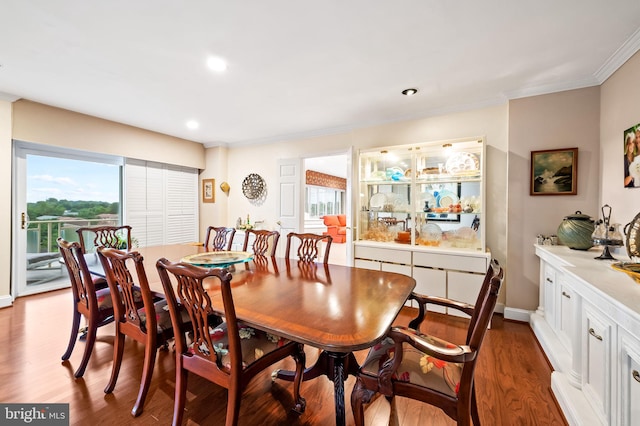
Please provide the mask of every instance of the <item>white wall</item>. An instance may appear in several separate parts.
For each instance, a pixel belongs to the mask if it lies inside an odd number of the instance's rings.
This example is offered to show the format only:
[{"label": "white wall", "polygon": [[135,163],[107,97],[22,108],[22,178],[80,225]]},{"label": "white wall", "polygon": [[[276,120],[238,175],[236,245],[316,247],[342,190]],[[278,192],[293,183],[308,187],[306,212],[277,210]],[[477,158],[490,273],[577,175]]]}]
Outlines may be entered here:
[{"label": "white wall", "polygon": [[[536,235],[540,233],[547,235],[555,234],[564,217],[579,210],[594,217],[598,216],[599,136],[599,86],[544,95],[510,101],[509,114],[509,135],[508,216],[508,268],[505,272],[509,282],[506,307],[525,310],[535,310],[538,304],[539,284],[539,262],[535,254],[533,245]],[[530,152],[539,150],[569,148],[578,147],[578,195],[564,195],[556,196],[544,195],[530,196]]]},{"label": "white wall", "polygon": [[640,52],[638,52],[621,67],[601,86],[600,141],[601,173],[599,183],[600,205],[609,204],[612,208],[612,222],[617,222],[623,224],[629,223],[640,211],[640,188],[624,188],[623,181],[623,131],[640,123]]},{"label": "white wall", "polygon": [[5,201],[0,210],[0,235],[4,236],[0,241],[0,278],[0,308],[10,305],[12,300],[9,295],[11,286],[10,276],[11,270],[11,237],[11,205],[11,145],[12,113],[11,102],[0,100],[0,183],[0,199]]}]

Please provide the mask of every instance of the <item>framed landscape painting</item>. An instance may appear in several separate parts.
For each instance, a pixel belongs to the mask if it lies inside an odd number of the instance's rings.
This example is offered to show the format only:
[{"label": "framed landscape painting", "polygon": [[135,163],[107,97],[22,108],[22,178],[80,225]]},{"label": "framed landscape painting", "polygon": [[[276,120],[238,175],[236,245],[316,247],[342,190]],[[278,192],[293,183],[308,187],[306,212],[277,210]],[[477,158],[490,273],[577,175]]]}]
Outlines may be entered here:
[{"label": "framed landscape painting", "polygon": [[568,148],[566,149],[560,149],[537,151],[531,151],[531,174],[530,195],[577,195],[578,148]]}]

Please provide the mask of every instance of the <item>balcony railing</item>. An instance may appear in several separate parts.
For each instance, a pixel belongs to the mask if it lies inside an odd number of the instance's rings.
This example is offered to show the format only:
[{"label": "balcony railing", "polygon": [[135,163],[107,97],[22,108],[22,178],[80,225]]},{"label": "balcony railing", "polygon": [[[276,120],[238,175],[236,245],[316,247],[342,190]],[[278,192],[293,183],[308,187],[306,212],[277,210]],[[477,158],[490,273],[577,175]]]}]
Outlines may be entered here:
[{"label": "balcony railing", "polygon": [[85,219],[81,218],[73,219],[66,218],[55,220],[36,220],[27,222],[27,253],[37,253],[58,252],[57,238],[61,237],[68,241],[78,241],[77,228],[88,226],[117,226],[119,221],[117,218],[111,219],[100,218],[98,219]]}]

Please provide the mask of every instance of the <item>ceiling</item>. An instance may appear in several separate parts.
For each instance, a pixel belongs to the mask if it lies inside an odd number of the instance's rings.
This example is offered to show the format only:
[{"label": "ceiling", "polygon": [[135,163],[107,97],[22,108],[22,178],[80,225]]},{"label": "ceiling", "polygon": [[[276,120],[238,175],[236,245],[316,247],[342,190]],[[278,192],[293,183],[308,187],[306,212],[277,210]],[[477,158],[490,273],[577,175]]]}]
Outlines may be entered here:
[{"label": "ceiling", "polygon": [[[203,143],[207,146],[262,143],[339,132],[354,128],[498,104],[510,99],[600,84],[640,48],[640,1],[636,0],[483,0],[401,0],[299,1],[293,0],[245,1],[197,0],[182,2],[163,0],[115,0],[96,2],[76,0],[2,0],[0,19],[0,94],[3,99],[27,99]],[[223,57],[229,65],[225,73],[214,73],[206,67],[209,56]],[[420,92],[410,97],[400,95],[403,88],[416,87]],[[198,120],[198,129],[186,128],[187,120]]]}]

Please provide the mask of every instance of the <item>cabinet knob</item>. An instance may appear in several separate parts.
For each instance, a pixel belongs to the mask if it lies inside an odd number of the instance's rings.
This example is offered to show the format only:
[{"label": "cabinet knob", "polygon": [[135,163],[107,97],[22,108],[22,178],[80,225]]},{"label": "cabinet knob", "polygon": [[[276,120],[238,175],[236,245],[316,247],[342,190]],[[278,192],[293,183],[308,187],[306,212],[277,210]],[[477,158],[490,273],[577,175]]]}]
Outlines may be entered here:
[{"label": "cabinet knob", "polygon": [[640,374],[637,370],[633,370],[632,375],[635,380],[640,383]]},{"label": "cabinet knob", "polygon": [[553,283],[553,280],[549,279],[551,278],[546,278],[546,281],[550,283]]},{"label": "cabinet knob", "polygon": [[563,296],[569,299],[571,298],[570,294],[567,293],[563,291],[562,294]]},{"label": "cabinet knob", "polygon": [[602,336],[598,335],[593,328],[589,328],[589,334],[596,338],[597,340],[601,341],[603,340]]}]

